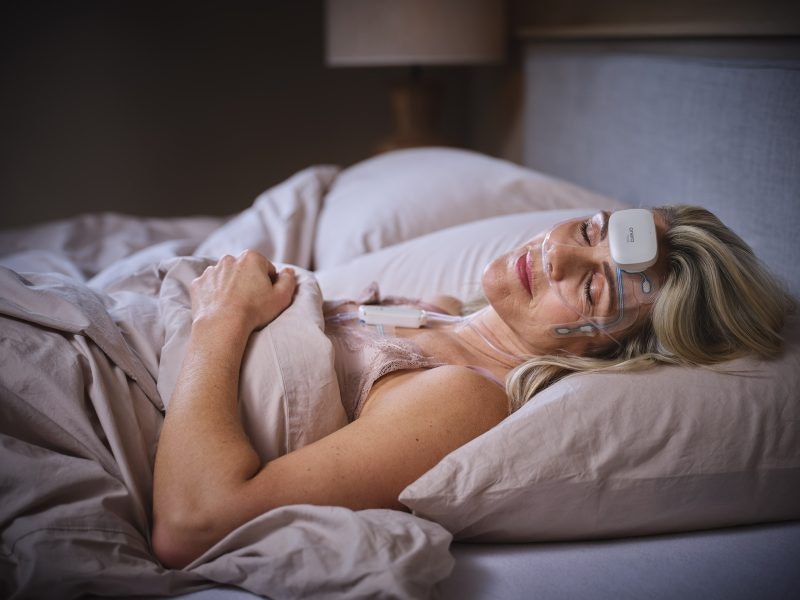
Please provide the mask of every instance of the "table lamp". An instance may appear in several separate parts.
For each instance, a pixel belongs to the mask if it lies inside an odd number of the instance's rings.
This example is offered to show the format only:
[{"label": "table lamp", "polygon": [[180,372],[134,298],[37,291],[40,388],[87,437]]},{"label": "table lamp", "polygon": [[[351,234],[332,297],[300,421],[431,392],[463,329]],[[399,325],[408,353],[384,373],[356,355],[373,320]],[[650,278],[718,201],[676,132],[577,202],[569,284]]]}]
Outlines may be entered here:
[{"label": "table lamp", "polygon": [[445,144],[443,137],[437,133],[438,100],[435,86],[421,78],[421,67],[426,66],[487,64],[503,61],[505,54],[505,2],[501,0],[326,0],[326,65],[336,67],[379,66],[410,66],[409,80],[391,89],[390,102],[394,132],[378,146],[378,152],[407,147]]}]

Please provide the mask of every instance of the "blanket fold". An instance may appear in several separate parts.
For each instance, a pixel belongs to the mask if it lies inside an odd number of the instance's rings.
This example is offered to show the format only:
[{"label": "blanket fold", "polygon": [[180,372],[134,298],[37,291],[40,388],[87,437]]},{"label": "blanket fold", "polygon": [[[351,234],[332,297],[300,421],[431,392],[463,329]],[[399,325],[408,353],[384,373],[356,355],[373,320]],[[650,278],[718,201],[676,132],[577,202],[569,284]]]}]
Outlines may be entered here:
[{"label": "blanket fold", "polygon": [[[419,598],[431,595],[435,583],[447,576],[454,565],[448,551],[451,535],[439,525],[402,512],[386,510],[354,511],[334,507],[292,506],[273,510],[239,527],[183,571],[163,569],[150,549],[152,472],[159,432],[185,349],[192,317],[187,286],[214,259],[174,255],[197,243],[169,242],[163,226],[159,228],[158,248],[137,240],[135,253],[106,262],[89,283],[74,274],[91,272],[63,257],[34,263],[59,265],[58,272],[17,272],[0,266],[0,596],[6,598],[71,598],[87,594],[102,596],[168,596],[218,584],[235,585],[269,598],[360,597]],[[240,398],[245,429],[264,462],[310,443],[347,424],[333,367],[332,347],[324,334],[320,291],[312,274],[298,268],[299,287],[292,305],[269,326],[251,336],[242,367]],[[319,210],[322,195],[336,170],[309,171],[265,198],[254,209],[260,217],[227,220],[204,247],[225,254],[228,241],[255,235],[251,227],[265,228],[263,217],[272,213],[291,219],[296,212],[274,204],[302,196],[305,211]],[[92,256],[108,255],[97,240],[92,240]],[[62,237],[74,244],[79,237],[61,229]],[[27,247],[19,261],[37,251]],[[81,255],[81,248],[71,247],[72,256]]]},{"label": "blanket fold", "polygon": [[0,267],[0,314],[69,333],[85,335],[101,348],[130,378],[140,386],[147,397],[158,409],[164,409],[153,378],[127,343],[99,297],[86,286],[57,273],[31,274],[24,277],[4,267]]}]

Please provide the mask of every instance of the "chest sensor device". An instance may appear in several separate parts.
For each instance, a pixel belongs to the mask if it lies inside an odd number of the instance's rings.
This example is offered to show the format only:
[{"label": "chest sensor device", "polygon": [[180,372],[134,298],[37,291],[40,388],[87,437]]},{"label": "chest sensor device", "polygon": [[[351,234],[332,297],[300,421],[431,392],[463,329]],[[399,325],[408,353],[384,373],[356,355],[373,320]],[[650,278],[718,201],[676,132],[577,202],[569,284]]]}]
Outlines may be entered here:
[{"label": "chest sensor device", "polygon": [[385,326],[390,326],[404,328],[418,328],[446,323],[460,322],[463,317],[416,308],[399,305],[359,305],[356,316],[361,324],[380,327]]},{"label": "chest sensor device", "polygon": [[358,309],[358,318],[361,323],[368,325],[381,326],[386,325],[407,328],[419,328],[427,325],[428,315],[426,310],[396,306],[368,305],[361,305]]},{"label": "chest sensor device", "polygon": [[641,273],[654,264],[657,260],[658,246],[655,223],[652,212],[646,209],[627,209],[614,212],[609,217],[608,228],[609,248],[612,259],[621,270],[630,273]]}]

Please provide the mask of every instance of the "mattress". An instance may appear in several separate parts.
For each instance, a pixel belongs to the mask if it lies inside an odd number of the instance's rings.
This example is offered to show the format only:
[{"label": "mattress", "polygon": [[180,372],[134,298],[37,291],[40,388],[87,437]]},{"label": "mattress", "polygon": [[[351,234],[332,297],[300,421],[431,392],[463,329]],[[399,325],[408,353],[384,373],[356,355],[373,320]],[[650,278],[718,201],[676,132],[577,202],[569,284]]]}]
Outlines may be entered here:
[{"label": "mattress", "polygon": [[[581,598],[610,599],[628,598],[729,600],[772,599],[776,600],[797,597],[800,591],[800,521],[781,524],[724,529],[682,534],[588,542],[528,544],[453,544],[451,550],[456,559],[455,567],[449,578],[438,585],[441,600],[507,600],[533,598],[553,600]],[[183,600],[245,600],[259,597],[228,586],[178,596]]]}]

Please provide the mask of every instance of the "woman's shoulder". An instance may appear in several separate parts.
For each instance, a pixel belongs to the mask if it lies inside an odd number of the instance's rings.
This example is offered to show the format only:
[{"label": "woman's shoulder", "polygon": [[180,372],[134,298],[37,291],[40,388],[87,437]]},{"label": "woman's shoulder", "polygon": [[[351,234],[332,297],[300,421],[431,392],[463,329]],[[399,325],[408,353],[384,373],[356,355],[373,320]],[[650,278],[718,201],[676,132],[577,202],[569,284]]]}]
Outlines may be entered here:
[{"label": "woman's shoulder", "polygon": [[447,295],[436,295],[422,298],[422,302],[438,309],[438,311],[451,315],[460,315],[463,305],[460,299]]},{"label": "woman's shoulder", "polygon": [[362,414],[379,409],[415,408],[450,419],[454,418],[478,420],[483,423],[490,421],[496,424],[508,415],[508,402],[504,389],[495,381],[482,372],[466,366],[452,365],[443,365],[427,369],[399,372],[377,383],[369,401]]},{"label": "woman's shoulder", "polygon": [[463,394],[475,394],[481,397],[491,396],[501,398],[507,397],[502,383],[487,370],[479,367],[447,364],[438,366],[428,370],[431,380],[440,381],[446,386]]}]

